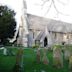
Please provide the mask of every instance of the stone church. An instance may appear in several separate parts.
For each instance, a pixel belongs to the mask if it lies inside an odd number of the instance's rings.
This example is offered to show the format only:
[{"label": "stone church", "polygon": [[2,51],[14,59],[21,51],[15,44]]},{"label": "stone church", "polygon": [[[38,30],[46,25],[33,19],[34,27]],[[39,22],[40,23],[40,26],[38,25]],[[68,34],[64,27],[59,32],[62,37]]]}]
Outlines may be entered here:
[{"label": "stone church", "polygon": [[[24,44],[25,43],[24,47],[25,45],[30,47],[35,44],[38,43],[39,43],[39,44],[41,47],[54,45],[55,44],[63,44],[61,43],[71,44],[72,42],[72,24],[66,23],[61,21],[50,19],[45,18],[37,16],[31,14],[27,14],[27,26],[28,34],[27,34],[25,39],[22,38],[23,37],[25,36],[23,35],[26,31],[23,31],[23,25],[22,23],[22,27],[21,25],[19,28],[21,35],[20,34],[21,39],[23,39],[19,42],[22,44],[23,43]],[[22,34],[22,30],[23,32]]]},{"label": "stone church", "polygon": [[42,47],[49,47],[55,44],[65,44],[63,43],[68,44],[72,44],[72,24],[56,20],[46,18],[37,16],[36,15],[28,14],[26,11],[27,8],[26,7],[24,3],[23,14],[21,18],[21,23],[19,27],[19,34],[20,32],[19,37],[17,43],[18,44],[19,44],[25,47],[31,47],[36,44],[39,44],[41,48]]}]

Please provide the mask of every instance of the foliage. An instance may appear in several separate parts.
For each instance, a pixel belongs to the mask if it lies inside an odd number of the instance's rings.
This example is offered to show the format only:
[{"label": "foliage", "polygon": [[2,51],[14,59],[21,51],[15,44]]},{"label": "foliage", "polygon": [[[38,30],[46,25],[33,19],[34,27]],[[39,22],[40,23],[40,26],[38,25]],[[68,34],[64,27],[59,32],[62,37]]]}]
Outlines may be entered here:
[{"label": "foliage", "polygon": [[16,26],[16,22],[14,16],[15,16],[15,12],[7,7],[8,6],[0,6],[0,35],[1,43],[4,44],[9,40],[6,39],[11,38],[13,38],[14,34],[16,30],[15,31]]},{"label": "foliage", "polygon": [[52,49],[61,48],[62,50],[63,46],[61,45],[54,45],[53,44]]},{"label": "foliage", "polygon": [[39,48],[39,45],[37,44],[35,45],[33,45],[32,48]]}]

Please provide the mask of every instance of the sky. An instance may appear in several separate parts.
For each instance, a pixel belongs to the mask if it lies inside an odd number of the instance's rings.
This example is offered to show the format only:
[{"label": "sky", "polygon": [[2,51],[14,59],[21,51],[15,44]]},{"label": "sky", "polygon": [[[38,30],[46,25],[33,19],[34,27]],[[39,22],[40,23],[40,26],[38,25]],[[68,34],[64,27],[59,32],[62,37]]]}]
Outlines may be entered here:
[{"label": "sky", "polygon": [[[59,1],[57,0],[55,0],[58,11],[62,12],[64,15],[60,14],[57,15],[57,13],[54,8],[53,5],[51,8],[49,12],[47,14],[48,7],[50,4],[50,2],[47,2],[42,8],[41,4],[43,3],[42,0],[26,0],[27,2],[27,8],[29,9],[27,9],[29,13],[39,15],[37,16],[42,16],[48,18],[59,20],[66,22],[72,23],[72,0],[59,0],[61,2],[57,2]],[[45,1],[46,0],[44,0],[44,1]],[[49,1],[50,1],[51,0],[49,0]],[[62,3],[63,3],[63,4],[62,5]]]},{"label": "sky", "polygon": [[[66,15],[59,14],[57,15],[57,12],[55,10],[53,6],[51,7],[50,11],[47,13],[48,7],[50,5],[50,2],[48,2],[43,7],[41,5],[43,3],[42,0],[26,0],[27,3],[27,12],[35,15],[38,15],[38,16],[46,17],[46,18],[56,19],[56,20],[60,20],[66,22],[72,23],[72,8],[71,7],[72,7],[72,0],[59,0],[60,2],[58,2],[58,0],[55,0],[56,1],[56,5],[58,10],[64,14],[66,14]],[[15,18],[16,18],[17,23],[19,24],[20,23],[20,19],[22,14],[22,8],[23,8],[23,0],[0,0],[0,4],[3,4],[8,6],[11,8],[16,12],[16,15]],[[45,0],[44,0],[45,1]],[[50,0],[49,0],[50,1]],[[60,3],[61,2],[61,3]],[[62,4],[63,3],[63,4]]]}]

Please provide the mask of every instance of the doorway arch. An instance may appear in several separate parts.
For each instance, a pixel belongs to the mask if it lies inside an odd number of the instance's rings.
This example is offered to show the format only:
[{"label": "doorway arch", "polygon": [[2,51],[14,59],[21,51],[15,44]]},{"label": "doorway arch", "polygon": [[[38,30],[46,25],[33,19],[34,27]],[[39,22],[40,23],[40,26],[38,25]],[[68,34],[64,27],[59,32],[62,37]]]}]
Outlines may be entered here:
[{"label": "doorway arch", "polygon": [[44,46],[45,48],[48,44],[48,41],[46,36],[44,39]]}]

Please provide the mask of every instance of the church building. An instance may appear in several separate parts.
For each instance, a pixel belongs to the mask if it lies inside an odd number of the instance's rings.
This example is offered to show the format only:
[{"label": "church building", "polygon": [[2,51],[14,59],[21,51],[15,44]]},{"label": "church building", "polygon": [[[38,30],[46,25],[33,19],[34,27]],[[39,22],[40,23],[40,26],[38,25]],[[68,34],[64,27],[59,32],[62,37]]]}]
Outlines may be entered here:
[{"label": "church building", "polygon": [[19,31],[20,35],[19,34],[18,44],[20,44],[25,47],[32,47],[34,45],[39,44],[41,48],[42,47],[49,47],[55,44],[72,44],[72,24],[60,21],[47,18],[41,17],[27,13],[26,9],[27,11],[27,8],[24,0],[23,14],[21,18],[21,23],[19,27]]}]

